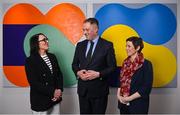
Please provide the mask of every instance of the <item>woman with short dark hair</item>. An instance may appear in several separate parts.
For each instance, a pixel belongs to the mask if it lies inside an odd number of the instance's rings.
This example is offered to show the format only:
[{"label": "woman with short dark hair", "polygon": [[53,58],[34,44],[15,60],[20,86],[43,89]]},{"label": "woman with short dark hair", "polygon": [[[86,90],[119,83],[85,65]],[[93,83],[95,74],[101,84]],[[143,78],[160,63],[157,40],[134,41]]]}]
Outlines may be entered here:
[{"label": "woman with short dark hair", "polygon": [[[55,55],[51,53],[48,53],[48,47],[49,49],[48,43],[48,39],[43,33],[39,33],[34,35],[30,38],[30,56],[26,58],[25,67],[27,78],[30,85],[30,100],[32,112],[34,114],[47,114],[54,113],[58,114],[59,112],[59,103],[62,99],[63,83],[63,77]],[[56,107],[56,110],[53,108]]]},{"label": "woman with short dark hair", "polygon": [[128,56],[124,61],[121,69],[120,76],[120,86],[118,89],[117,94],[118,102],[118,107],[120,110],[120,114],[148,114],[149,104],[149,96],[152,88],[153,78],[153,71],[151,62],[144,58],[143,53],[141,52],[144,47],[142,38],[137,37],[133,37],[135,36],[128,38],[126,41],[126,51]]}]

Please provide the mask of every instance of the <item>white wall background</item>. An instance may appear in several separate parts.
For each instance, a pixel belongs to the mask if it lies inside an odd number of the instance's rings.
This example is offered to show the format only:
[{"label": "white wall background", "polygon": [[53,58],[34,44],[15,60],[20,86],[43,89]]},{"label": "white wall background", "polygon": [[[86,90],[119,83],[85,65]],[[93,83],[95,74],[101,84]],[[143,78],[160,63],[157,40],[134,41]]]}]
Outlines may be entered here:
[{"label": "white wall background", "polygon": [[[180,13],[180,3],[176,0],[105,0],[107,1],[101,0],[48,0],[12,0],[1,0],[0,3],[0,57],[0,114],[29,114],[31,113],[29,101],[29,88],[10,88],[12,87],[6,88],[2,87],[3,85],[3,78],[4,76],[2,70],[2,62],[3,58],[2,53],[2,19],[4,14],[2,12],[2,7],[3,3],[15,3],[13,4],[25,2],[32,3],[59,3],[63,2],[82,3],[89,3],[87,7],[91,10],[86,13],[88,17],[92,16],[93,11],[90,9],[92,9],[91,3],[109,3],[111,2],[116,3],[114,2],[123,3],[177,3],[177,35],[177,61],[178,65],[177,69],[180,65],[180,33],[179,27]],[[153,89],[151,96],[150,107],[150,113],[163,114],[180,114],[180,108],[179,110],[180,104],[180,70],[178,69],[177,70],[177,88],[165,88]],[[76,92],[76,88],[65,88],[64,90],[63,97],[63,101],[61,105],[61,113],[78,114],[79,112],[79,107],[77,94]],[[110,91],[109,99],[108,104],[107,113],[111,114],[115,113],[119,113],[119,111],[117,108],[116,88],[111,88]]]}]

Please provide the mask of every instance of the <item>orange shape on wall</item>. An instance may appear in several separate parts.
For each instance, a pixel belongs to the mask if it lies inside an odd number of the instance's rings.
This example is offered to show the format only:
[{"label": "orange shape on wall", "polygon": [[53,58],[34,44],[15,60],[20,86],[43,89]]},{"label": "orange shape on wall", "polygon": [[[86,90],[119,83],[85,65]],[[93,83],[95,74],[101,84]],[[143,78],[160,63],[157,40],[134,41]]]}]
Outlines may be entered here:
[{"label": "orange shape on wall", "polygon": [[27,77],[26,79],[25,75],[26,77],[25,68],[24,66],[3,66],[3,69],[4,73],[9,81],[17,86],[24,87],[30,86],[29,85],[27,81]]},{"label": "orange shape on wall", "polygon": [[53,26],[59,29],[69,40],[72,44],[76,44],[81,37],[83,33],[82,32],[83,21],[85,20],[85,16],[81,9],[74,5],[69,3],[63,3],[55,6],[45,15],[42,14],[37,8],[30,4],[24,3],[20,3],[22,4],[18,4],[10,8],[7,12],[4,17],[3,24],[48,24]]},{"label": "orange shape on wall", "polygon": [[[21,3],[16,5],[15,5],[8,10],[4,16],[3,23],[3,24],[14,25],[14,24],[19,25],[26,24],[24,25],[33,24],[47,24],[55,27],[61,31],[71,43],[75,45],[79,40],[83,34],[82,29],[84,19],[85,21],[85,16],[81,9],[74,5],[69,3],[65,3],[59,4],[50,9],[50,11],[46,14],[41,13],[36,7],[30,4],[25,3]],[[3,70],[5,75],[9,81],[18,86],[23,87],[29,86],[26,76],[24,66],[13,66],[15,65],[9,66],[3,65]]]}]

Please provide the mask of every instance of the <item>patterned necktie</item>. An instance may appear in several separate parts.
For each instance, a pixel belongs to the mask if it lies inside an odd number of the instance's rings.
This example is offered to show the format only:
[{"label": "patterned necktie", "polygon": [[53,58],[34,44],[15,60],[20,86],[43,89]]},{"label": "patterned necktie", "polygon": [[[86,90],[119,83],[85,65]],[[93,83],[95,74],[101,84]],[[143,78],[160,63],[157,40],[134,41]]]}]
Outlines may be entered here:
[{"label": "patterned necktie", "polygon": [[92,55],[92,51],[94,43],[93,41],[90,41],[90,46],[89,50],[87,54],[87,58],[86,56],[88,62],[90,62]]}]

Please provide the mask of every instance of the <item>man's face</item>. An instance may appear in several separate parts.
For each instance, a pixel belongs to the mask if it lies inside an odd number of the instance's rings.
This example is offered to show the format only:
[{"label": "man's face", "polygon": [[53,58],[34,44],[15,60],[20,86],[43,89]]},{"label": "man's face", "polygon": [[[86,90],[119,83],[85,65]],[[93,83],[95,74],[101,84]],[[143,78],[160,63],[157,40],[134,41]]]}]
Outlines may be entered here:
[{"label": "man's face", "polygon": [[89,40],[93,40],[97,35],[98,29],[97,25],[93,24],[91,24],[88,22],[87,22],[83,24],[83,32],[87,39]]}]

